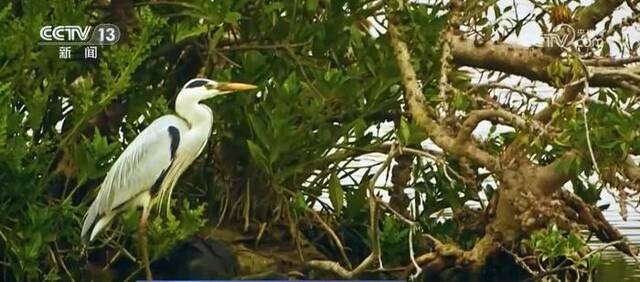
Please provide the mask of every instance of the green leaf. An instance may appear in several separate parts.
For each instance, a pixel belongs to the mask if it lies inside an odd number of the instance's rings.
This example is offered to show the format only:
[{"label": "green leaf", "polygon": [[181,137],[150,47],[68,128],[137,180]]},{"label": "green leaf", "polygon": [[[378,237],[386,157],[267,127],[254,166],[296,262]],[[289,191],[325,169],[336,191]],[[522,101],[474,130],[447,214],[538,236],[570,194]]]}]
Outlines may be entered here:
[{"label": "green leaf", "polygon": [[457,94],[458,95],[454,95],[453,104],[454,108],[458,110],[464,110],[469,107],[469,103],[470,103],[468,99],[465,95]]},{"label": "green leaf", "polygon": [[400,141],[404,144],[408,144],[408,143],[410,139],[410,128],[408,122],[404,119],[406,118],[401,118],[400,123],[400,127],[398,133],[398,137]]},{"label": "green leaf", "polygon": [[231,13],[227,13],[224,18],[224,22],[231,24],[236,24],[238,20],[242,19],[241,18],[241,14],[237,12],[229,12]]},{"label": "green leaf", "polygon": [[314,12],[317,8],[318,4],[318,0],[306,0],[306,7],[307,11],[312,12]]},{"label": "green leaf", "polygon": [[303,212],[306,210],[307,206],[305,199],[303,195],[299,190],[295,195],[294,200],[294,209],[299,212]]},{"label": "green leaf", "polygon": [[336,174],[332,173],[330,180],[329,187],[329,196],[336,213],[340,214],[342,210],[344,203],[344,192],[342,187]]},{"label": "green leaf", "polygon": [[370,171],[370,167],[365,173],[359,185],[353,189],[352,189],[351,193],[347,194],[347,207],[345,212],[347,217],[352,217],[359,213],[366,205],[367,197],[367,192],[368,186],[372,177],[369,173]]},{"label": "green leaf", "polygon": [[353,127],[356,137],[362,137],[364,134],[367,128],[367,125],[363,118],[358,118],[354,123]]},{"label": "green leaf", "polygon": [[263,150],[251,140],[247,140],[247,144],[248,148],[253,160],[259,165],[267,172],[269,173],[271,172],[270,167],[270,163]]}]

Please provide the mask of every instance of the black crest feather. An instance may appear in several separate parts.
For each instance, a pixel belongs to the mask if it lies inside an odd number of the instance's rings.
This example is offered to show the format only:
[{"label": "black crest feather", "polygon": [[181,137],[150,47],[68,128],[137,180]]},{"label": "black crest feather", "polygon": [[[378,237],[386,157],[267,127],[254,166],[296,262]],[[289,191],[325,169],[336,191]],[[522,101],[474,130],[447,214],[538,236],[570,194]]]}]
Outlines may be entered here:
[{"label": "black crest feather", "polygon": [[202,86],[207,84],[209,82],[206,80],[194,80],[189,83],[189,84],[184,87],[187,88],[193,88]]}]

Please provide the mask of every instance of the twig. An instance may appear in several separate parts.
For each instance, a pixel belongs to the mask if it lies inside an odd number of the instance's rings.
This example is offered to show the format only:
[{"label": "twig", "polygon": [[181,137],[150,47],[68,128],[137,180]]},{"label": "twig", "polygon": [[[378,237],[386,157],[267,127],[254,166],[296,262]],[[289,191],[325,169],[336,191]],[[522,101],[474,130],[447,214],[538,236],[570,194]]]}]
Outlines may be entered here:
[{"label": "twig", "polygon": [[132,281],[135,276],[142,270],[143,270],[144,266],[138,265],[138,267],[128,276],[122,281]]},{"label": "twig", "polygon": [[250,188],[251,184],[250,179],[248,179],[246,185],[245,198],[245,202],[243,210],[244,224],[244,229],[242,229],[246,232],[248,230],[249,226],[249,221],[251,209]]},{"label": "twig", "polygon": [[639,62],[640,62],[640,56],[636,56],[634,57],[630,57],[618,59],[603,58],[599,58],[591,59],[584,60],[584,63],[589,66],[598,66],[619,67],[623,67],[628,64]]},{"label": "twig", "polygon": [[358,267],[351,271],[345,269],[337,263],[333,261],[325,260],[312,260],[305,263],[309,266],[314,268],[332,272],[336,274],[345,279],[352,279],[356,276],[363,272],[373,261],[374,257],[373,253],[372,253],[364,259]]},{"label": "twig", "polygon": [[370,228],[372,244],[372,252],[378,259],[381,264],[381,257],[379,237],[379,232],[378,219],[379,215],[378,210],[378,198],[375,193],[375,183],[380,176],[388,167],[395,156],[397,152],[397,145],[393,144],[390,149],[386,159],[370,181],[368,187],[369,197],[370,219]]},{"label": "twig", "polygon": [[618,83],[620,87],[630,90],[636,94],[636,95],[640,95],[640,87],[634,85],[625,81],[619,81]]},{"label": "twig", "polygon": [[582,259],[585,259],[599,252],[600,252],[609,247],[612,246],[616,245],[620,243],[625,243],[625,241],[623,240],[617,240],[605,244],[593,250],[585,255]]},{"label": "twig", "polygon": [[540,97],[535,94],[524,89],[512,86],[491,82],[492,83],[479,84],[475,85],[471,88],[469,90],[465,91],[465,95],[467,93],[471,93],[481,88],[500,88],[509,90],[520,94],[524,96],[529,99],[539,100],[542,101],[547,100],[545,99]]},{"label": "twig", "polygon": [[613,69],[593,67],[592,66],[593,72],[596,72],[601,75],[607,75],[614,76],[620,78],[625,78],[628,80],[635,81],[634,85],[635,84],[640,84],[640,75],[637,74],[633,72],[630,68],[618,69]]},{"label": "twig", "polygon": [[[573,269],[575,269],[574,266],[565,266],[561,267],[557,267],[547,271],[543,271],[524,280],[523,282],[536,281],[537,281],[546,276]],[[577,279],[576,281],[581,281]]]},{"label": "twig", "polygon": [[416,224],[416,222],[412,220],[407,218],[398,211],[393,208],[386,202],[381,199],[378,199],[378,204],[382,205],[383,207],[389,211],[390,211],[395,215],[399,217],[399,218],[410,226],[415,226]]},{"label": "twig", "polygon": [[590,138],[589,128],[587,118],[587,107],[585,104],[583,107],[583,116],[585,129],[585,133],[590,156],[594,166],[594,168],[598,174],[599,175],[600,175],[600,171],[597,163],[595,157]]},{"label": "twig", "polygon": [[335,232],[321,217],[315,210],[311,209],[306,209],[306,211],[312,214],[325,230],[331,237],[339,250],[343,260],[347,265],[349,269],[353,268],[347,256],[343,245],[340,239]]},{"label": "twig", "polygon": [[577,59],[580,63],[580,65],[584,73],[584,86],[582,89],[583,97],[579,103],[581,103],[583,107],[582,111],[583,115],[585,129],[585,133],[590,156],[594,166],[594,168],[599,175],[601,175],[595,156],[590,138],[590,135],[587,116],[588,106],[586,102],[589,97],[588,93],[589,83],[588,81],[590,76],[589,71],[587,67],[581,59]]},{"label": "twig", "polygon": [[[563,266],[559,265],[559,266],[552,269],[539,272],[531,277],[524,280],[525,282],[532,281],[537,281],[546,276],[550,275],[569,270],[575,270],[578,276],[581,270],[580,270],[575,267],[575,265]],[[588,253],[584,256],[579,259],[584,260],[595,254],[600,252],[609,247],[621,243],[625,242],[622,240],[616,240],[618,241],[613,241],[606,244],[595,249]],[[508,253],[512,255],[516,260],[520,260],[520,258],[506,249],[503,249]],[[527,270],[532,274],[531,270],[527,266]],[[526,264],[521,264],[522,268],[526,266]],[[580,281],[579,278],[575,280]]]},{"label": "twig", "polygon": [[70,281],[75,282],[75,280],[65,264],[63,259],[58,253],[57,243],[54,240],[54,248],[51,248],[51,246],[48,247],[50,253],[52,257],[63,270],[70,280]]},{"label": "twig", "polygon": [[516,262],[521,267],[525,270],[532,275],[534,275],[537,273],[529,267],[526,263],[523,258],[520,257],[506,248],[503,247],[505,246],[500,245],[500,248],[508,254],[512,256]]},{"label": "twig", "polygon": [[486,151],[478,147],[472,142],[466,142],[463,147],[456,143],[453,136],[445,128],[441,123],[433,119],[433,109],[426,106],[425,97],[418,82],[418,77],[411,63],[411,58],[407,45],[401,38],[401,33],[398,28],[390,22],[388,26],[388,35],[401,76],[401,85],[404,86],[404,98],[407,111],[418,126],[425,131],[435,144],[444,150],[455,155],[467,157],[485,167],[489,170],[494,171],[501,169],[497,158]]},{"label": "twig", "polygon": [[213,53],[214,52],[226,61],[232,65],[236,67],[240,67],[242,66],[238,63],[234,61],[227,56],[225,55],[221,52],[215,49],[213,49]]},{"label": "twig", "polygon": [[223,204],[221,208],[223,210],[218,214],[220,214],[220,218],[219,218],[217,223],[214,228],[218,228],[222,223],[226,215],[227,209],[229,206],[230,194],[229,187],[230,186],[225,184],[224,187],[225,187],[224,194],[223,198],[224,200]]},{"label": "twig", "polygon": [[381,267],[381,253],[380,248],[378,223],[379,219],[378,205],[379,199],[375,193],[375,182],[386,169],[390,165],[391,161],[397,152],[397,145],[393,144],[386,159],[371,179],[369,184],[367,187],[369,194],[370,221],[371,245],[372,246],[370,255],[366,258],[354,269],[350,271],[345,269],[337,262],[326,260],[312,260],[307,262],[306,265],[314,268],[332,272],[345,279],[352,279],[367,269],[374,259],[378,259]]},{"label": "twig", "polygon": [[111,241],[119,250],[120,252],[121,250],[123,254],[131,260],[131,261],[136,262],[138,261],[128,250],[117,242],[117,240],[113,240],[115,241]]},{"label": "twig", "polygon": [[310,44],[312,40],[308,40],[304,42],[294,43],[286,43],[272,44],[262,45],[250,44],[246,44],[235,46],[227,46],[217,49],[217,51],[222,52],[236,51],[249,50],[254,50],[277,49],[285,49],[294,47],[298,47]]},{"label": "twig", "polygon": [[[415,273],[410,276],[410,280],[414,280],[421,274],[422,270],[415,258],[415,252],[413,244],[413,235],[415,231],[416,226],[412,224],[409,228],[409,244],[410,258],[412,263],[416,270],[416,273]],[[417,215],[417,211],[415,203],[415,201],[411,201],[411,208],[412,214],[414,217]]]}]

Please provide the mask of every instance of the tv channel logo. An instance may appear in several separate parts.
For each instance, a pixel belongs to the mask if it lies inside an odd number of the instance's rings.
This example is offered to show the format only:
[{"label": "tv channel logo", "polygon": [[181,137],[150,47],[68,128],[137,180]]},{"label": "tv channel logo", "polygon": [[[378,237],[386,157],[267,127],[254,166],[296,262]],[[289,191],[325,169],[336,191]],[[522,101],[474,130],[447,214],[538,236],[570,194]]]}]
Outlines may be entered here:
[{"label": "tv channel logo", "polygon": [[112,45],[118,42],[121,34],[118,26],[111,24],[100,24],[94,27],[90,26],[67,25],[55,26],[51,25],[43,26],[40,30],[40,45]]}]

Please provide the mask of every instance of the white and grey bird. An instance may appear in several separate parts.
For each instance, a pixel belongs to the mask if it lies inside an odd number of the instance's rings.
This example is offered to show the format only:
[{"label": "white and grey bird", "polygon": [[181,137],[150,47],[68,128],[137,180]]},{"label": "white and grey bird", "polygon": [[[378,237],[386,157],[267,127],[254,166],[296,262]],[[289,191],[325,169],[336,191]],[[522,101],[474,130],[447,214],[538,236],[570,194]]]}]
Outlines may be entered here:
[{"label": "white and grey bird", "polygon": [[142,242],[143,257],[148,279],[150,275],[146,245],[143,236],[151,206],[164,204],[168,207],[172,191],[179,177],[203,150],[211,133],[213,118],[211,109],[199,102],[221,95],[238,91],[256,89],[254,85],[239,83],[228,83],[199,78],[188,81],[177,96],[175,104],[176,115],[165,115],[155,120],[134,139],[113,164],[99,188],[98,195],[89,208],[85,217],[81,233],[83,242],[88,243],[94,240],[98,234],[110,225],[115,216],[132,207],[143,208],[140,220],[140,238]]}]

